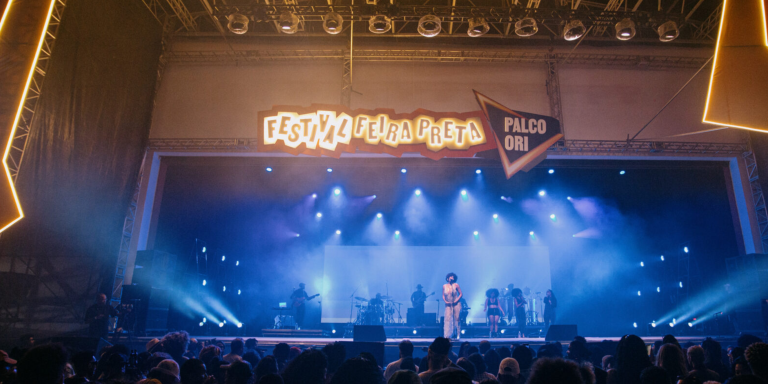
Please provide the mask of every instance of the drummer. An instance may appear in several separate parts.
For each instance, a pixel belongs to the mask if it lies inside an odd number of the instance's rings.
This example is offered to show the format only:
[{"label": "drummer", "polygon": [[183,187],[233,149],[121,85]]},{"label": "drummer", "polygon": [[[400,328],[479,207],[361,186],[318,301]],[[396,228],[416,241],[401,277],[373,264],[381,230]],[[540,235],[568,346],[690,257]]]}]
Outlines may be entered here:
[{"label": "drummer", "polygon": [[384,303],[382,296],[380,293],[377,293],[375,297],[375,298],[370,299],[369,304],[369,305],[374,306],[383,307]]}]

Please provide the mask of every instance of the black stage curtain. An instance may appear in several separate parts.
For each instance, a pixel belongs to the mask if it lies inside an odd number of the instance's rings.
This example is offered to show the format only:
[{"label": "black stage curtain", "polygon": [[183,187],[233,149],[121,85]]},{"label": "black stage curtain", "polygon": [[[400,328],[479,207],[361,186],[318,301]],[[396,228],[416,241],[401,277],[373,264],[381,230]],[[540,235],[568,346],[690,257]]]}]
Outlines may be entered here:
[{"label": "black stage curtain", "polygon": [[16,333],[36,329],[38,335],[82,329],[84,309],[91,303],[97,291],[110,292],[124,217],[134,189],[144,150],[148,141],[154,92],[161,49],[162,28],[142,2],[119,0],[74,0],[67,3],[41,97],[37,105],[30,136],[17,182],[20,200],[26,217],[2,234],[0,241],[0,272],[34,275],[37,285],[11,291],[20,298],[0,300],[0,306],[14,314],[0,321],[0,329]]}]

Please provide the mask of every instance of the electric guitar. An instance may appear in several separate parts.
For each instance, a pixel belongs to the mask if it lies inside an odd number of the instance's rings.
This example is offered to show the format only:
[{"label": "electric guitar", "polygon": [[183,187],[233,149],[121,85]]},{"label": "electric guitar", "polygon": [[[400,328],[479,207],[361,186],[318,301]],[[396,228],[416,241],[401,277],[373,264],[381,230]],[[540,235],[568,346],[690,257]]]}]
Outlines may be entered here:
[{"label": "electric guitar", "polygon": [[316,294],[312,296],[307,297],[309,298],[304,297],[300,297],[293,299],[293,301],[292,305],[294,308],[299,307],[305,303],[305,301],[311,300],[316,297],[320,295],[318,294]]},{"label": "electric guitar", "polygon": [[434,292],[433,292],[420,299],[412,300],[412,306],[415,307],[422,305],[426,302],[427,298],[428,298],[436,293]]}]

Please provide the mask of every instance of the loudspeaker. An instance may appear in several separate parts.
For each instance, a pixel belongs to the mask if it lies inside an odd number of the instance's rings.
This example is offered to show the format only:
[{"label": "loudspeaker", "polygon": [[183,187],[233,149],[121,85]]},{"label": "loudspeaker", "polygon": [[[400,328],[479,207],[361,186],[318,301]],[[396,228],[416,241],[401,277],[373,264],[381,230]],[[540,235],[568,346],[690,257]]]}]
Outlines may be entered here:
[{"label": "loudspeaker", "polygon": [[375,325],[371,326],[365,325],[354,325],[353,336],[354,334],[353,340],[356,342],[386,342],[386,336],[383,325]]},{"label": "loudspeaker", "polygon": [[139,285],[147,285],[154,288],[167,289],[173,289],[174,282],[176,274],[176,264],[177,256],[166,252],[155,250],[150,250],[146,251],[137,251],[134,271],[132,283]]},{"label": "loudspeaker", "polygon": [[90,352],[97,356],[101,349],[107,346],[113,345],[100,337],[52,337],[50,340],[51,343],[58,343],[63,345],[67,350],[71,356],[76,353],[85,351]]},{"label": "loudspeaker", "polygon": [[139,334],[156,333],[163,333],[167,332],[167,327],[170,302],[170,292],[166,290],[156,289],[146,285],[124,285],[121,300],[121,304],[133,304],[134,311],[136,320],[134,329],[129,331],[134,331]]},{"label": "loudspeaker", "polygon": [[569,341],[574,339],[577,335],[577,325],[573,324],[567,325],[551,325],[549,329],[545,338],[545,341]]},{"label": "loudspeaker", "polygon": [[[372,353],[376,361],[379,366],[385,366],[384,353],[384,348],[385,346],[383,342],[349,342],[343,341],[339,343],[344,345],[347,359],[358,356],[362,352],[367,352]],[[383,326],[377,326],[381,328],[383,333]],[[354,335],[358,335],[356,331]]]}]

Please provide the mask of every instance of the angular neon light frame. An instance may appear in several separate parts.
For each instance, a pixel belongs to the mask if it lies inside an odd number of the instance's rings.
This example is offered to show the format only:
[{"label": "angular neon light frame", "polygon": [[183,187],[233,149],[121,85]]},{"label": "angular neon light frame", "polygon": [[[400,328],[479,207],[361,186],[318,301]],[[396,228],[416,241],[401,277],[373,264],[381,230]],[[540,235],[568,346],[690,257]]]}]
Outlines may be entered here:
[{"label": "angular neon light frame", "polygon": [[[713,67],[708,88],[707,96],[704,113],[702,119],[702,123],[714,124],[729,127],[754,131],[766,133],[768,129],[761,129],[753,127],[742,126],[738,125],[712,121],[707,120],[706,118],[711,98],[712,87],[714,80],[720,44],[720,39],[722,34],[722,30],[726,14],[727,4],[728,0],[723,0],[723,10],[721,15],[715,52],[713,63]],[[760,3],[762,12],[761,13],[763,21],[763,35],[765,47],[768,47],[768,22],[766,19],[766,9],[765,0],[756,0]]]},{"label": "angular neon light frame", "polygon": [[[24,217],[24,215],[10,171],[7,161],[11,150],[13,140],[24,105],[24,101],[26,98],[40,54],[53,11],[57,0],[51,0],[45,22],[43,26],[35,55],[31,63],[30,69],[22,95],[19,101],[19,106],[16,113],[2,160],[4,170],[9,182],[10,187],[19,215],[17,218],[0,228],[0,233],[4,231]],[[9,0],[0,22],[0,35],[2,35],[2,29],[12,6],[15,0]]]}]

